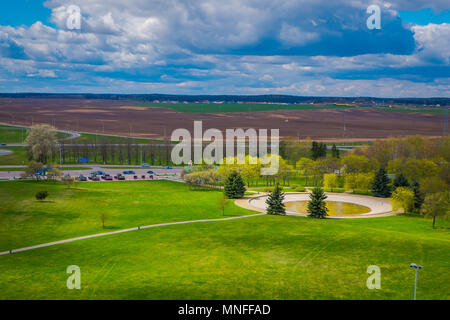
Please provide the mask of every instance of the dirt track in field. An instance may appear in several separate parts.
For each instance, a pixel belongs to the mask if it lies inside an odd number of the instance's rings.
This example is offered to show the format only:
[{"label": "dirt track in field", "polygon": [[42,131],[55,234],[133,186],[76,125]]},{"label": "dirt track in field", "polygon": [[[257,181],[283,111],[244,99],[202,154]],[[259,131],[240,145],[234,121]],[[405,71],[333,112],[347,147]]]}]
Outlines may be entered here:
[{"label": "dirt track in field", "polygon": [[285,137],[303,138],[310,137],[315,140],[332,141],[359,141],[398,136],[419,134],[433,137],[442,135],[444,115],[434,114],[402,113],[374,110],[367,108],[340,110],[283,110],[242,113],[192,114],[176,112],[170,109],[143,107],[135,106],[135,101],[95,100],[65,99],[1,99],[0,104],[0,122],[29,126],[33,123],[42,123],[53,124],[59,129],[85,132],[110,134],[128,136],[131,131],[132,136],[159,139],[163,139],[165,134],[170,139],[171,132],[178,128],[185,128],[193,132],[193,120],[203,120],[203,130],[210,128],[216,128],[222,130],[235,128],[280,129],[280,136]]}]

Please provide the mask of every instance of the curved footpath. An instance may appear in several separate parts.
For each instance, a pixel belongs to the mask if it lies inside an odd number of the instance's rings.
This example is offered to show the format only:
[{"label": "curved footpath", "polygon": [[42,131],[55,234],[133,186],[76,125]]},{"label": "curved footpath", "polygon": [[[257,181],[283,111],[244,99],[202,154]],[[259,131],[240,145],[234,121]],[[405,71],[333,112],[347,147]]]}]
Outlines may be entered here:
[{"label": "curved footpath", "polygon": [[[267,194],[250,197],[246,197],[235,201],[235,204],[243,208],[259,212],[260,213],[249,215],[225,218],[196,220],[175,222],[158,224],[143,226],[97,234],[84,236],[42,244],[16,249],[0,252],[0,256],[12,254],[56,245],[87,239],[117,234],[144,229],[166,226],[196,223],[225,221],[260,216],[266,214],[266,206],[265,201],[269,195]],[[368,218],[392,216],[398,214],[393,212],[389,200],[385,199],[372,197],[337,193],[327,193],[328,200],[345,202],[358,204],[371,208],[370,212],[365,214],[344,216],[329,216],[328,218],[336,219],[353,218]],[[285,198],[286,202],[293,201],[303,201],[309,199],[309,193],[287,193]],[[307,215],[288,211],[286,215],[301,216]]]},{"label": "curved footpath", "polygon": [[[369,213],[350,215],[341,215],[329,216],[326,218],[335,219],[364,218],[370,218],[390,216],[398,214],[392,211],[392,207],[388,199],[342,193],[326,193],[328,201],[344,202],[351,203],[367,207],[371,209]],[[269,194],[265,194],[252,197],[248,197],[236,200],[235,204],[243,208],[260,212],[266,212],[267,206],[265,202]],[[285,202],[300,201],[309,201],[309,193],[285,193]],[[306,217],[307,215],[292,211],[287,211],[286,215],[301,216]]]},{"label": "curved footpath", "polygon": [[84,236],[63,240],[32,246],[0,252],[0,255],[5,255],[12,254],[35,249],[46,247],[87,239],[105,236],[117,234],[151,228],[166,226],[186,224],[208,222],[226,221],[231,220],[240,219],[258,216],[264,215],[264,213],[258,213],[260,214],[255,214],[243,216],[231,217],[227,218],[211,219],[196,220],[175,222],[158,224],[137,227],[126,229],[119,230],[111,232],[97,234]]}]

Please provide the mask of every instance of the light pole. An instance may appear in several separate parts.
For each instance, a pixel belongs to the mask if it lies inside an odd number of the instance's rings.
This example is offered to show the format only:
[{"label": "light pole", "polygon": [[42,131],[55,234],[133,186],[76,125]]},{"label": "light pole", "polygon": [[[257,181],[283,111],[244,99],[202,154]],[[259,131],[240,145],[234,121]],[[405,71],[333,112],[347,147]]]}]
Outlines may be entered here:
[{"label": "light pole", "polygon": [[414,292],[414,300],[416,300],[416,296],[417,280],[417,275],[418,269],[422,269],[424,268],[423,266],[419,266],[413,263],[409,265],[411,266],[409,267],[415,268],[415,275]]}]

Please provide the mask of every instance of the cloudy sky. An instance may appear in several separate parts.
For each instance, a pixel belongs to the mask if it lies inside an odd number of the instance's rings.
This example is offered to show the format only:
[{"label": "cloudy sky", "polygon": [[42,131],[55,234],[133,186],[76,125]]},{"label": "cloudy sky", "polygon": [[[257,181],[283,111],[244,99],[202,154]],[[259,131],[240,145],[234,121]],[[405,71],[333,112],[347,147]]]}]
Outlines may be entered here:
[{"label": "cloudy sky", "polygon": [[[0,92],[66,92],[208,94],[279,94],[335,96],[421,97],[450,97],[450,6],[448,0],[400,0],[394,1],[326,0],[48,0],[2,0],[0,4]],[[368,29],[367,22],[372,13],[367,13],[367,7],[376,4],[380,9],[381,29]],[[73,20],[67,10],[73,4],[81,9],[81,29],[67,29]]]}]

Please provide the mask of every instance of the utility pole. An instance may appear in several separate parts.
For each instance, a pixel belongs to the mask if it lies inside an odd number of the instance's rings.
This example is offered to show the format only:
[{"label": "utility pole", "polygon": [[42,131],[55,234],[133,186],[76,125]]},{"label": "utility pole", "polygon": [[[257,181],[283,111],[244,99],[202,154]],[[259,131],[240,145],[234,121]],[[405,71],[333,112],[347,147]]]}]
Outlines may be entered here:
[{"label": "utility pole", "polygon": [[443,130],[443,135],[444,137],[448,135],[448,108],[450,107],[446,106],[445,111],[444,125]]}]

